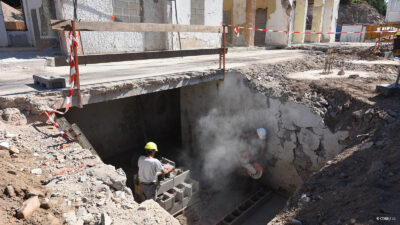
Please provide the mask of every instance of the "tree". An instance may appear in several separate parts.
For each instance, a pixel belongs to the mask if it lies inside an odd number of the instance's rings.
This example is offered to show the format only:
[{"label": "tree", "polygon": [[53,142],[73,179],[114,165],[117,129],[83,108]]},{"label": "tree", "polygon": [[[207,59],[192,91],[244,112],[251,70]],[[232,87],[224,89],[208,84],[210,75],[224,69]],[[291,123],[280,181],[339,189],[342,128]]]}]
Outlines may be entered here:
[{"label": "tree", "polygon": [[386,4],[385,0],[367,0],[367,3],[377,9],[377,11],[381,14],[385,16],[386,14],[387,6],[387,2]]}]

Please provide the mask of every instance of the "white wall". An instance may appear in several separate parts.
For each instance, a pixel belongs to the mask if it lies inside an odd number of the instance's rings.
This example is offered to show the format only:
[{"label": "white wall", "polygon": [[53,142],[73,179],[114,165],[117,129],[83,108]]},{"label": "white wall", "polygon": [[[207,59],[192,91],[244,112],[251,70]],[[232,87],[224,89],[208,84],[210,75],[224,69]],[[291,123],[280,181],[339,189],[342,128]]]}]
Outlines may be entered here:
[{"label": "white wall", "polygon": [[358,34],[344,34],[342,33],[340,37],[340,42],[363,42],[364,40],[366,27],[362,25],[345,25],[345,23],[342,27],[342,32],[362,32],[361,34],[357,33]]},{"label": "white wall", "polygon": [[400,22],[400,0],[389,0],[386,16],[385,22]]},{"label": "white wall", "polygon": [[276,30],[289,31],[289,34],[285,33],[278,33],[266,32],[266,45],[272,47],[276,46],[277,47],[284,47],[290,45],[292,33],[294,17],[294,13],[293,0],[284,0],[276,2],[276,7],[275,11],[271,14],[267,21],[266,29],[272,30]]},{"label": "white wall", "polygon": [[324,42],[334,42],[335,40],[335,34],[327,34],[327,32],[335,32],[337,23],[338,13],[340,0],[326,0],[324,8],[324,14],[323,19],[322,32],[324,32],[322,35],[321,41]]}]

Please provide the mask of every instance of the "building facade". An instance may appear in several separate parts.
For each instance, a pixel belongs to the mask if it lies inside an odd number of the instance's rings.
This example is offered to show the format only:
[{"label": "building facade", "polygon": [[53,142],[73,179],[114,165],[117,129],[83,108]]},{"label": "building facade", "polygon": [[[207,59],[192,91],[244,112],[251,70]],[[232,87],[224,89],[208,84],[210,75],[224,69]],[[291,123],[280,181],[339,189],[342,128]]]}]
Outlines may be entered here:
[{"label": "building facade", "polygon": [[[271,30],[286,31],[277,33],[249,30],[243,29],[239,31],[240,35],[236,36],[232,29],[227,35],[228,46],[250,46],[285,47],[292,43],[317,42],[333,42],[335,35],[326,33],[336,30],[336,22],[338,15],[339,0],[180,0],[79,0],[77,7],[77,20],[88,21],[147,23],[185,24],[219,26],[223,23],[238,26],[253,27]],[[23,19],[19,21],[11,21],[4,13],[0,13],[0,46],[30,46],[40,49],[55,47],[67,53],[67,34],[53,31],[50,24],[50,19],[73,19],[73,0],[20,0],[16,1],[4,0],[5,3],[18,2],[18,6],[14,9],[7,5],[7,9],[14,10],[19,10]],[[80,31],[79,36],[81,44],[80,54],[98,54],[166,50],[209,48],[217,48],[221,46],[221,34],[215,33],[151,33],[129,32],[98,32]],[[17,30],[10,29],[6,23],[23,26]],[[304,34],[305,31],[323,32],[323,34]],[[392,0],[392,2],[399,2],[399,0]]]},{"label": "building facade", "polygon": [[[284,47],[288,46],[292,43],[299,43],[310,42],[314,43],[325,42],[335,42],[335,34],[328,34],[328,32],[335,32],[340,0],[283,0],[279,1],[275,0],[224,0],[224,23],[239,26],[255,27],[255,28],[272,30],[287,31],[278,33],[246,30],[241,30],[238,38],[232,31],[228,39],[233,46],[251,46]],[[314,34],[306,35],[304,31],[323,32],[323,34]],[[301,32],[294,34],[292,32]]]}]

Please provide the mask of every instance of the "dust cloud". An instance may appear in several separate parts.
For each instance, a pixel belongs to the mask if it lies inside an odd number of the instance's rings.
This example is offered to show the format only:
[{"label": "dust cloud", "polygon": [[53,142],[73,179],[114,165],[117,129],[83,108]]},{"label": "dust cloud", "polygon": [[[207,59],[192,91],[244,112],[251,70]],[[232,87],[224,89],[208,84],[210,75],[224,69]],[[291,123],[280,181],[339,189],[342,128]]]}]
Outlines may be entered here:
[{"label": "dust cloud", "polygon": [[201,117],[197,122],[196,129],[197,142],[200,154],[200,159],[196,159],[202,162],[200,166],[201,173],[203,180],[215,189],[225,188],[230,182],[230,178],[240,168],[239,161],[239,152],[245,151],[251,154],[251,158],[255,158],[260,151],[260,142],[255,139],[251,141],[245,141],[241,139],[241,135],[251,133],[255,134],[256,129],[262,127],[268,130],[272,129],[267,124],[272,124],[269,120],[277,117],[269,113],[278,110],[271,110],[267,96],[254,93],[246,85],[244,80],[237,75],[234,76],[230,74],[218,88],[218,95],[211,102],[212,107],[205,116]]}]

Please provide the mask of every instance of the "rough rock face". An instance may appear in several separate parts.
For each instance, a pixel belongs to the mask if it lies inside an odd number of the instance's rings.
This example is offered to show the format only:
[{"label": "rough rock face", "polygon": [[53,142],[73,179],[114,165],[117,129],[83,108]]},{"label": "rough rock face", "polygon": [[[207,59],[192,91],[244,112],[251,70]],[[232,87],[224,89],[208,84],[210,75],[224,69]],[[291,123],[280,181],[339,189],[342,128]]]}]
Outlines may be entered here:
[{"label": "rough rock face", "polygon": [[5,122],[6,120],[9,124],[16,125],[23,125],[27,123],[27,120],[25,115],[21,113],[21,111],[17,108],[7,108],[3,110],[0,110],[0,115]]},{"label": "rough rock face", "polygon": [[380,24],[384,23],[384,16],[379,13],[376,9],[366,3],[361,3],[357,4],[341,4],[339,8],[339,15],[337,23],[338,25],[345,24],[355,24],[359,23],[364,24]]}]

